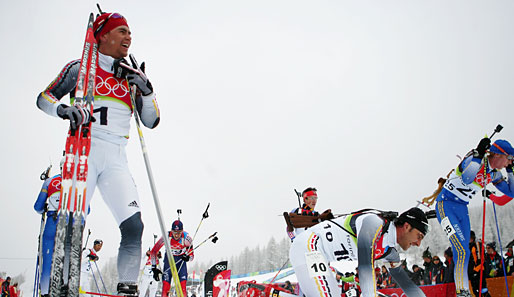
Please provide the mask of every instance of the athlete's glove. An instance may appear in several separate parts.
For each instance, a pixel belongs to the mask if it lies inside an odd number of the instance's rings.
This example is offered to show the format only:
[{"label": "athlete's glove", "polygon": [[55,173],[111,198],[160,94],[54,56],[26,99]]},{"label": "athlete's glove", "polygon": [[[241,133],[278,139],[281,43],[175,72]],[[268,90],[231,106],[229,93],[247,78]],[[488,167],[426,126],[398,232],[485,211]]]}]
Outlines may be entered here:
[{"label": "athlete's glove", "polygon": [[57,115],[63,119],[70,119],[70,125],[73,130],[77,129],[80,125],[89,123],[90,121],[94,122],[94,118],[91,115],[90,110],[86,109],[79,106],[68,106],[64,104],[58,106],[57,111]]},{"label": "athlete's glove", "polygon": [[152,267],[153,277],[155,281],[160,281],[159,275],[162,274],[162,271],[155,266],[157,265],[153,265]]},{"label": "athlete's glove", "polygon": [[182,254],[184,255],[181,255],[181,259],[185,262],[188,262],[190,260],[190,256],[186,254]]},{"label": "athlete's glove", "polygon": [[117,78],[125,79],[129,73],[133,73],[128,69],[126,68],[121,66],[120,63],[125,63],[123,64],[129,65],[128,61],[127,60],[123,58],[118,58],[120,59],[115,59],[113,63],[113,71],[114,71],[113,75]]},{"label": "athlete's glove", "polygon": [[485,196],[490,199],[490,195],[493,194],[495,194],[489,190],[486,189],[485,192]]},{"label": "athlete's glove", "polygon": [[87,257],[92,261],[96,261],[100,259],[99,258],[98,256],[93,254],[89,254]]},{"label": "athlete's glove", "polygon": [[506,167],[506,171],[512,173],[514,172],[514,163],[512,163]]},{"label": "athlete's glove", "polygon": [[491,146],[491,139],[486,137],[479,142],[479,143],[477,147],[474,152],[473,156],[476,158],[482,159],[484,156],[486,152]]},{"label": "athlete's glove", "polygon": [[[136,85],[137,87],[141,92],[144,97],[153,93],[153,89],[152,85],[148,79],[145,74],[145,62],[143,62],[140,67],[139,67],[141,71],[137,73],[131,73],[127,75],[127,78],[130,85]],[[133,65],[135,69],[136,67],[137,69],[137,65]]]}]

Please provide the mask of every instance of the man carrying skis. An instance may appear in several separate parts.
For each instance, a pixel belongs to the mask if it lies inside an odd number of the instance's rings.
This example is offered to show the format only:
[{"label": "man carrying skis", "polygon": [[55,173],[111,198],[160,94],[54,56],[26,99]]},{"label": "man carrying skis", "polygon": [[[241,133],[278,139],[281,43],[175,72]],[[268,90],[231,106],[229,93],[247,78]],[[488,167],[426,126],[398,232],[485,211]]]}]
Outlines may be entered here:
[{"label": "man carrying skis", "polygon": [[330,262],[337,261],[358,261],[359,281],[363,296],[376,296],[376,281],[374,267],[374,260],[381,259],[389,263],[389,272],[408,297],[426,296],[410,279],[407,274],[400,266],[400,256],[394,245],[399,244],[402,249],[407,250],[411,245],[419,246],[424,237],[429,230],[428,220],[424,212],[418,208],[411,208],[397,217],[384,212],[361,211],[322,222],[308,229],[297,236],[290,248],[290,260],[303,292],[306,296],[313,297],[340,296],[338,284],[335,276],[328,267]]},{"label": "man carrying skis", "polygon": [[[118,224],[121,234],[117,265],[119,282],[117,289],[119,294],[136,294],[141,255],[141,240],[143,229],[139,199],[136,188],[128,167],[125,147],[127,143],[130,127],[130,120],[134,111],[140,114],[141,120],[146,127],[153,128],[159,123],[160,117],[152,85],[144,73],[128,73],[120,68],[120,60],[127,56],[132,39],[126,18],[117,13],[102,13],[95,21],[93,27],[95,37],[99,45],[98,66],[96,70],[94,109],[95,120],[92,124],[91,135],[91,148],[88,160],[87,193],[86,206],[88,206],[97,184],[105,202],[110,209]],[[80,61],[76,60],[66,64],[55,80],[37,97],[37,106],[47,114],[69,120],[73,129],[87,121],[90,111],[74,106],[68,106],[59,100],[68,93],[73,101]],[[132,105],[129,85],[135,85],[137,89],[136,107]],[[140,68],[144,69],[144,62]]]},{"label": "man carrying skis", "polygon": [[[441,191],[437,197],[436,211],[438,220],[449,239],[453,249],[455,268],[454,277],[458,297],[467,297],[471,296],[469,289],[468,273],[467,269],[470,255],[469,245],[470,239],[470,223],[467,205],[476,193],[481,193],[486,184],[491,183],[499,190],[510,197],[514,197],[514,177],[512,163],[514,156],[514,149],[507,140],[497,140],[491,145],[491,140],[486,137],[481,140],[476,148],[469,153],[445,182]],[[505,180],[500,171],[506,167],[507,179]],[[484,179],[484,170],[487,174]]]},{"label": "man carrying skis", "polygon": [[[93,244],[93,248],[88,249],[84,249],[82,253],[81,268],[81,272],[80,285],[83,291],[88,292],[92,292],[91,287],[91,281],[94,280],[98,286],[97,278],[94,277],[93,265],[97,265],[96,263],[99,259],[98,253],[101,249],[103,245],[103,241],[99,239],[96,239]],[[94,294],[89,296],[94,297]]]},{"label": "man carrying skis", "polygon": [[[61,188],[61,182],[62,178],[60,173],[45,180],[35,203],[34,208],[36,212],[43,215],[46,211],[46,219],[44,223],[44,228],[43,232],[40,236],[41,244],[41,251],[40,249],[42,264],[41,262],[40,283],[40,292],[41,296],[48,295],[49,291],[51,269],[52,257],[54,248],[57,219],[57,215],[56,211],[58,210]],[[60,165],[62,170],[64,158],[63,158]]]},{"label": "man carrying skis", "polygon": [[[169,235],[170,244],[176,266],[177,271],[184,297],[187,296],[186,286],[187,278],[187,262],[192,261],[194,257],[192,239],[187,232],[183,230],[183,223],[179,220],[175,220],[172,224],[172,229]],[[167,297],[172,279],[172,273],[169,265],[168,256],[166,252],[164,259],[163,285],[162,292],[162,297]],[[152,259],[152,265],[156,265],[155,259],[157,254],[164,244],[163,238],[160,238],[150,252]]]}]

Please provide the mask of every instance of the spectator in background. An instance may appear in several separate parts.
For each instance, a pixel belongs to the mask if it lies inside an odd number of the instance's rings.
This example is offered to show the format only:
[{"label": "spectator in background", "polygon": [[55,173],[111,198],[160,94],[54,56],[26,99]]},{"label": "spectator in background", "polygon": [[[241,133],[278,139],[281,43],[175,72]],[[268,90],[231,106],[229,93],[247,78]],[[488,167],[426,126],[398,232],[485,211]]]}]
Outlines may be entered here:
[{"label": "spectator in background", "polygon": [[2,283],[0,291],[1,293],[1,297],[10,297],[10,291],[9,289],[11,278],[8,276],[4,282]]},{"label": "spectator in background", "polygon": [[375,267],[375,274],[377,286],[377,289],[383,288],[382,285],[383,281],[382,272],[381,274],[381,269],[379,267]]},{"label": "spectator in background", "polygon": [[433,265],[431,252],[429,251],[429,247],[427,247],[427,248],[423,253],[423,257],[424,275],[423,280],[425,285],[429,285],[432,284],[433,270]]},{"label": "spectator in background", "polygon": [[293,289],[291,282],[288,280],[286,280],[284,285],[284,289],[290,292],[291,293],[295,292],[294,291],[294,287]]},{"label": "spectator in background", "polygon": [[442,284],[444,280],[444,273],[445,267],[440,259],[436,254],[432,259],[433,263],[432,278],[432,284]]},{"label": "spectator in background", "polygon": [[[468,276],[471,283],[473,292],[475,296],[479,296],[480,279],[481,261],[482,243],[476,241],[476,237],[474,231],[470,231],[470,240],[469,244],[470,256],[468,267]],[[482,288],[481,297],[491,297],[488,291],[487,284],[484,273],[482,277]]]},{"label": "spectator in background", "polygon": [[505,259],[506,272],[508,276],[512,275],[514,270],[514,259],[513,248],[512,246],[508,246],[508,248]]},{"label": "spectator in background", "polygon": [[392,288],[396,287],[396,284],[392,278],[392,277],[386,267],[387,266],[382,266],[381,270],[382,281],[381,288]]},{"label": "spectator in background", "polygon": [[421,286],[419,285],[424,285],[424,270],[417,265],[413,265],[412,268],[413,273],[412,274],[411,279],[416,285]]},{"label": "spectator in background", "polygon": [[491,242],[486,245],[486,249],[487,255],[485,255],[484,272],[486,275],[486,277],[494,277],[503,276],[503,269],[501,256],[496,252],[496,244],[495,242]]},{"label": "spectator in background", "polygon": [[444,263],[445,265],[444,275],[443,279],[443,283],[453,283],[454,281],[454,269],[453,254],[451,246],[445,250],[444,255],[445,259],[446,259]]},{"label": "spectator in background", "polygon": [[18,297],[19,294],[18,289],[18,284],[16,281],[11,287],[10,285],[9,292],[9,297]]},{"label": "spectator in background", "polygon": [[408,271],[407,263],[406,259],[405,259],[401,261],[401,268],[406,272],[410,279],[411,278],[412,280],[412,274],[413,274],[409,269]]}]

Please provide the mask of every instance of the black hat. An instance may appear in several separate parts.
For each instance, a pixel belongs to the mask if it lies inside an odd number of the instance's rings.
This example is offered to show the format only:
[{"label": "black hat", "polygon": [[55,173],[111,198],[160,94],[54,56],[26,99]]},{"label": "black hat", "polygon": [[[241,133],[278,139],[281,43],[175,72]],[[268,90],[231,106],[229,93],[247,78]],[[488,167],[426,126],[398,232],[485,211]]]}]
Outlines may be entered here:
[{"label": "black hat", "polygon": [[94,245],[101,244],[103,244],[103,241],[101,239],[97,239],[95,240],[94,241]]},{"label": "black hat", "polygon": [[453,257],[453,252],[451,247],[448,247],[444,252],[444,254],[448,256],[449,257]]},{"label": "black hat", "polygon": [[400,223],[406,222],[408,223],[413,227],[417,229],[425,235],[430,231],[430,226],[427,219],[426,214],[420,209],[416,207],[414,207],[410,209],[401,214],[397,219]]},{"label": "black hat", "polygon": [[427,247],[427,249],[423,252],[422,257],[425,258],[432,258],[431,252],[429,251],[429,247]]}]

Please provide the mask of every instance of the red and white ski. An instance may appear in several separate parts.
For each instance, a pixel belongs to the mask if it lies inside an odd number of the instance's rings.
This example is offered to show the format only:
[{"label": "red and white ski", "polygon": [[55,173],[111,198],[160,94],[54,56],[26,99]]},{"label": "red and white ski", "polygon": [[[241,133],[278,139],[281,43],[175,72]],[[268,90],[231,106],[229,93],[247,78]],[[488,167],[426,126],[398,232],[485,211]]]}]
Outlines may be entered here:
[{"label": "red and white ski", "polygon": [[[51,272],[50,289],[49,293],[50,297],[64,297],[63,286],[68,285],[67,295],[73,297],[79,296],[80,266],[82,247],[82,235],[85,218],[86,186],[88,167],[87,163],[90,149],[91,137],[91,122],[87,122],[74,129],[70,128],[67,136],[65,148],[65,161],[62,171],[61,195],[59,203],[58,218]],[[98,46],[93,33],[94,16],[91,12],[89,19],[78,76],[73,105],[89,110],[93,115],[93,106],[95,86],[96,69],[98,53]],[[67,235],[67,229],[70,222],[72,226],[71,242],[67,244],[71,246],[68,279],[67,285],[63,280],[65,268],[65,250]]]}]

